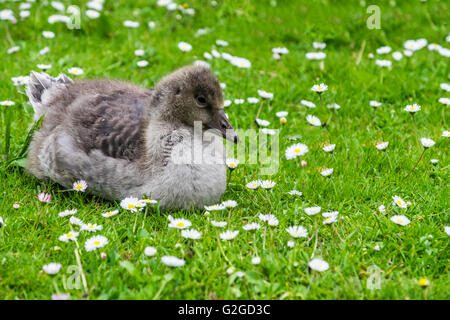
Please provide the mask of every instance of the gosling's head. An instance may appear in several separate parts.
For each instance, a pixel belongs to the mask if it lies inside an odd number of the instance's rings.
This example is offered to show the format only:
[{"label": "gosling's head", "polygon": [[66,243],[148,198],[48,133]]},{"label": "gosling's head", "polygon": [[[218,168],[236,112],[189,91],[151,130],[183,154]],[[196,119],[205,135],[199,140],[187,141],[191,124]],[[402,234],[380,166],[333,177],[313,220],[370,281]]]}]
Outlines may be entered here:
[{"label": "gosling's head", "polygon": [[201,121],[204,130],[211,129],[216,129],[218,134],[227,139],[236,143],[238,142],[238,137],[223,110],[224,101],[222,91],[219,82],[215,76],[208,68],[200,66],[189,66],[180,69],[165,77],[155,86],[155,97],[160,105],[164,106],[164,113],[167,118],[175,119],[189,126],[193,127],[195,121]]}]

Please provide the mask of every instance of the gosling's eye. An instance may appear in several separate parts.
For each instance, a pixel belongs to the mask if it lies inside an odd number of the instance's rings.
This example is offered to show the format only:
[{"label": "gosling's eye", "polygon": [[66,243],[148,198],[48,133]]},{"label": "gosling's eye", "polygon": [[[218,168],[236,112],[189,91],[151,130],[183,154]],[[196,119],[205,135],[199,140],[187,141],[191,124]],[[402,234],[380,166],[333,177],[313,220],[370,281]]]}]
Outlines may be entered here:
[{"label": "gosling's eye", "polygon": [[206,105],[207,102],[205,97],[200,95],[196,97],[196,101],[200,104],[202,105]]}]

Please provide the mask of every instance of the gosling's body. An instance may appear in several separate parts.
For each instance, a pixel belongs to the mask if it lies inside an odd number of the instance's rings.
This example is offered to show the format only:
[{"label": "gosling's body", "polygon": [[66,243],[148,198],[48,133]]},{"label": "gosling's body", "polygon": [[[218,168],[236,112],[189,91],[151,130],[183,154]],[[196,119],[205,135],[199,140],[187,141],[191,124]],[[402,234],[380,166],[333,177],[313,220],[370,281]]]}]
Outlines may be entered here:
[{"label": "gosling's body", "polygon": [[[187,97],[193,93],[202,97],[213,90],[212,96],[205,100],[211,101],[212,115],[222,112],[220,106],[223,102],[222,95],[216,92],[218,83],[207,84],[216,78],[206,70],[189,66],[165,78],[153,89],[145,89],[125,82],[102,80],[89,80],[73,82],[67,77],[45,79],[43,74],[33,74],[31,83],[27,91],[36,113],[36,118],[45,115],[40,129],[35,133],[28,153],[27,170],[40,179],[49,178],[70,189],[74,182],[81,179],[86,181],[90,192],[106,198],[120,200],[129,196],[141,197],[148,196],[159,201],[162,209],[172,208],[177,209],[202,208],[205,204],[217,203],[225,191],[226,183],[226,167],[224,163],[224,146],[220,138],[207,132],[202,135],[194,135],[193,121],[197,120],[214,123],[214,116],[206,114],[202,103],[198,110]],[[180,163],[173,154],[181,152],[202,160]],[[213,149],[213,156],[203,148],[193,148],[194,144]],[[215,143],[208,143],[209,138]],[[194,79],[200,83],[193,84]]]}]

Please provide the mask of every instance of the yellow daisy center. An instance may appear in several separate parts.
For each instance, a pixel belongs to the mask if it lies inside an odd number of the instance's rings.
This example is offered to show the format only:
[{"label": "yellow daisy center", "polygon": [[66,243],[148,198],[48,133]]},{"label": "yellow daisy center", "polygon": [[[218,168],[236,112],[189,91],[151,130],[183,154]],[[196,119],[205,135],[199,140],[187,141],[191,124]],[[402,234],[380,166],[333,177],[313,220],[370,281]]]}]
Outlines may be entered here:
[{"label": "yellow daisy center", "polygon": [[133,209],[135,208],[135,205],[131,204],[128,204],[128,208]]},{"label": "yellow daisy center", "polygon": [[403,204],[402,203],[400,200],[397,200],[397,203],[399,206]]},{"label": "yellow daisy center", "polygon": [[97,240],[92,243],[95,245],[100,245],[100,241]]},{"label": "yellow daisy center", "polygon": [[235,166],[235,163],[230,163],[230,166]]},{"label": "yellow daisy center", "polygon": [[84,187],[83,186],[82,187],[79,183],[76,187],[76,189],[80,190]]},{"label": "yellow daisy center", "polygon": [[298,148],[293,151],[296,153],[300,153],[300,148],[299,150]]},{"label": "yellow daisy center", "polygon": [[184,225],[184,223],[182,222],[180,222],[178,223],[177,224],[178,227],[183,227]]},{"label": "yellow daisy center", "polygon": [[68,233],[66,236],[68,237],[66,238],[69,238],[73,236],[73,234],[72,233]]},{"label": "yellow daisy center", "polygon": [[88,228],[90,229],[94,228],[94,225],[89,225]]},{"label": "yellow daisy center", "polygon": [[400,223],[404,220],[401,219],[397,219],[396,221]]}]

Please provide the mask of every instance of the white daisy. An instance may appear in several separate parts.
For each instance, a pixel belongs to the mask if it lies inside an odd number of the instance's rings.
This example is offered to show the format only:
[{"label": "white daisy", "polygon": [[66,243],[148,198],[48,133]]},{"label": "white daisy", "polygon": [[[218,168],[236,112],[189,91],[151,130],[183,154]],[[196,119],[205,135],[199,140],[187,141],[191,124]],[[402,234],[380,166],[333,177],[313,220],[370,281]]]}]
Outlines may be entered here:
[{"label": "white daisy", "polygon": [[386,54],[391,52],[391,47],[387,46],[382,46],[384,47],[381,47],[377,49],[376,50],[377,54]]},{"label": "white daisy", "polygon": [[49,47],[45,47],[38,52],[42,55],[43,55],[47,54],[49,51],[50,50]]},{"label": "white daisy", "polygon": [[246,184],[246,187],[252,189],[256,189],[261,185],[261,181],[259,180],[255,180],[253,181],[252,181]]},{"label": "white daisy", "polygon": [[211,220],[211,224],[216,227],[220,227],[221,228],[226,227],[227,223],[228,222],[223,221],[219,221]]},{"label": "white daisy", "polygon": [[46,70],[52,68],[52,65],[50,64],[38,64],[37,67],[38,68],[42,70]]},{"label": "white daisy", "polygon": [[227,201],[223,201],[221,204],[222,206],[227,207],[235,207],[239,204],[236,201],[232,200],[225,200]]},{"label": "white daisy", "polygon": [[[250,68],[251,66],[251,62],[248,60],[244,58],[235,57],[231,57],[231,59],[229,59],[230,63],[235,66],[241,68]],[[222,56],[223,58],[223,53]]]},{"label": "white daisy", "polygon": [[323,147],[323,151],[328,152],[326,153],[330,152],[334,151],[334,150],[336,146],[336,144],[330,144],[332,145],[327,145]]},{"label": "white daisy", "polygon": [[103,213],[102,212],[102,216],[107,218],[115,215],[119,213],[119,210],[113,210],[115,211],[110,211]]},{"label": "white daisy", "polygon": [[218,39],[217,41],[216,39],[216,44],[219,46],[228,46],[229,44],[227,41]]},{"label": "white daisy", "polygon": [[72,216],[71,218],[70,216],[69,222],[70,224],[77,225],[81,227],[84,223],[78,218],[74,216]]},{"label": "white daisy", "polygon": [[314,126],[319,127],[323,124],[321,122],[320,119],[315,116],[311,115],[307,115],[306,119],[308,122],[309,123]]},{"label": "white daisy", "polygon": [[386,213],[386,210],[384,205],[380,205],[378,208],[379,212],[383,214]]},{"label": "white daisy", "polygon": [[309,108],[316,108],[316,106],[313,102],[306,100],[301,100],[300,103],[305,106]]},{"label": "white daisy", "polygon": [[238,235],[239,231],[233,231],[229,230],[220,234],[220,239],[225,240],[229,240],[233,239]]},{"label": "white daisy", "polygon": [[259,257],[253,257],[251,261],[251,263],[255,265],[260,264],[261,260],[261,258]]},{"label": "white daisy", "polygon": [[234,102],[236,104],[242,104],[246,101],[243,99],[235,99]]},{"label": "white daisy", "polygon": [[422,145],[423,145],[424,148],[428,148],[432,147],[435,143],[436,142],[431,139],[425,138],[421,138],[420,140]]},{"label": "white daisy", "polygon": [[403,53],[405,56],[409,57],[413,55],[413,51],[409,50],[404,50]]},{"label": "white daisy", "polygon": [[273,188],[276,184],[276,182],[269,180],[264,180],[260,182],[260,187],[264,189],[269,189]]},{"label": "white daisy", "polygon": [[181,232],[181,236],[185,238],[192,239],[200,239],[201,237],[201,233],[198,231],[194,229],[190,229],[188,230],[182,230]]},{"label": "white daisy", "polygon": [[51,31],[43,31],[42,34],[45,37],[43,38],[51,39],[55,37],[55,33]]},{"label": "white daisy", "polygon": [[312,85],[314,86],[310,89],[313,91],[318,92],[316,93],[321,93],[328,90],[328,86],[326,84],[322,83],[318,85]]},{"label": "white daisy", "polygon": [[276,116],[280,118],[284,118],[288,116],[288,112],[286,111],[280,111],[276,113]]},{"label": "white daisy", "polygon": [[141,202],[138,198],[132,197],[127,197],[121,201],[120,205],[123,209],[128,210],[132,212],[137,212],[138,210],[142,210],[145,205],[145,203]]},{"label": "white daisy", "polygon": [[314,215],[318,214],[321,210],[321,207],[317,206],[313,207],[308,207],[304,209],[305,213],[308,215]]},{"label": "white daisy", "polygon": [[102,225],[92,224],[94,223],[89,223],[87,224],[83,224],[81,227],[81,231],[85,231],[94,232],[101,230],[102,230]]},{"label": "white daisy", "polygon": [[394,203],[401,208],[407,209],[407,204],[403,199],[398,196],[394,195],[396,196],[393,196]]},{"label": "white daisy", "polygon": [[339,213],[338,211],[334,211],[332,212],[326,212],[322,213],[322,216],[326,219],[323,222],[323,224],[330,224],[336,221]]},{"label": "white daisy", "polygon": [[279,55],[284,54],[288,54],[289,52],[290,51],[286,48],[284,47],[275,47],[277,48],[272,48],[272,52],[274,53],[281,54]]},{"label": "white daisy", "polygon": [[329,176],[333,173],[334,169],[332,168],[328,169],[326,169],[320,172],[322,176],[327,177],[325,176]]},{"label": "white daisy", "polygon": [[308,266],[313,270],[321,272],[325,271],[329,269],[329,264],[325,261],[316,257],[308,262]]},{"label": "white daisy", "polygon": [[208,52],[204,52],[203,57],[208,60],[214,59],[213,58],[213,56]]},{"label": "white daisy", "polygon": [[268,135],[275,135],[277,132],[277,130],[267,128],[263,128],[262,127],[261,132]]},{"label": "white daisy", "polygon": [[450,92],[450,84],[446,83],[441,83],[440,86],[441,89],[446,91],[449,92]]},{"label": "white daisy", "polygon": [[58,213],[58,216],[63,217],[70,215],[75,215],[73,214],[77,213],[77,209],[74,209],[70,210],[66,210]]},{"label": "white daisy", "polygon": [[401,52],[397,51],[396,51],[392,53],[392,56],[394,60],[398,61],[402,59],[403,58],[403,54]]},{"label": "white daisy", "polygon": [[159,201],[155,200],[149,198],[144,199],[140,200],[141,203],[150,204],[155,204]]},{"label": "white daisy", "polygon": [[73,183],[73,190],[81,192],[83,192],[87,189],[88,185],[87,185],[86,181],[82,180],[79,180]]},{"label": "white daisy", "polygon": [[86,13],[85,11],[87,17],[91,19],[96,19],[100,17],[100,13],[97,11],[89,9],[90,10],[86,10]]},{"label": "white daisy", "polygon": [[183,229],[188,228],[193,224],[188,220],[183,218],[178,218],[176,219],[172,219],[168,225],[169,228]]},{"label": "white daisy", "polygon": [[7,50],[7,54],[11,54],[16,52],[20,50],[20,47],[18,46],[14,46],[12,47]]},{"label": "white daisy", "polygon": [[85,72],[80,68],[76,67],[73,67],[68,69],[68,73],[75,75],[81,75]]},{"label": "white daisy", "polygon": [[273,215],[270,215],[268,219],[267,220],[268,225],[273,226],[277,226],[279,224],[279,220]]},{"label": "white daisy", "polygon": [[291,240],[290,239],[287,243],[287,245],[289,248],[293,248],[295,246],[295,242]]},{"label": "white daisy", "polygon": [[157,253],[157,249],[151,246],[149,246],[144,249],[144,254],[147,256],[152,256],[156,254]]},{"label": "white daisy", "polygon": [[382,103],[380,102],[374,101],[376,100],[372,100],[370,101],[369,102],[370,106],[376,108],[382,105]]},{"label": "white daisy", "polygon": [[327,108],[330,109],[338,110],[342,107],[341,106],[335,103],[334,103],[327,105]]},{"label": "white daisy", "polygon": [[55,274],[59,272],[62,266],[60,263],[50,263],[43,266],[44,273],[45,271],[48,274]]},{"label": "white daisy", "polygon": [[85,244],[85,250],[89,252],[90,251],[96,250],[98,248],[104,247],[107,243],[108,245],[108,239],[104,236],[100,235],[96,235],[87,240]]},{"label": "white daisy", "polygon": [[375,63],[379,66],[382,67],[390,67],[392,64],[393,63],[389,60],[376,59]]},{"label": "white daisy", "polygon": [[5,227],[6,225],[2,217],[0,215],[0,227]]},{"label": "white daisy", "polygon": [[172,267],[179,267],[184,265],[185,263],[186,262],[182,259],[178,258],[174,256],[164,256],[161,258],[161,262],[166,265]]},{"label": "white daisy", "polygon": [[70,240],[74,241],[78,239],[77,238],[79,234],[80,233],[76,232],[70,231],[72,232],[69,232],[60,236],[59,239],[60,241],[67,242]]},{"label": "white daisy", "polygon": [[447,234],[448,235],[450,236],[450,226],[446,226],[445,225],[444,230]]},{"label": "white daisy", "polygon": [[431,159],[430,162],[435,165],[436,164],[440,161],[437,159]]},{"label": "white daisy", "polygon": [[208,206],[204,206],[205,210],[209,211],[213,211],[224,210],[226,207],[222,204],[213,204],[215,205]]},{"label": "white daisy", "polygon": [[305,55],[308,60],[322,60],[326,58],[326,53],[322,52],[309,52]]},{"label": "white daisy", "polygon": [[300,226],[291,226],[286,229],[286,230],[291,236],[295,238],[299,238],[301,237],[305,238],[308,236],[308,232],[307,231],[304,227]]},{"label": "white daisy", "polygon": [[263,90],[257,90],[258,93],[260,97],[264,98],[265,99],[269,99],[269,100],[273,99],[274,95],[273,93],[267,92]]},{"label": "white daisy", "polygon": [[391,221],[392,221],[397,224],[404,226],[408,225],[410,222],[410,221],[406,216],[402,215],[395,215],[391,217]]},{"label": "white daisy", "polygon": [[4,101],[0,101],[0,106],[12,106],[16,103],[13,101],[8,100]]},{"label": "white daisy", "polygon": [[227,107],[231,105],[232,103],[232,101],[230,100],[224,100],[224,107]]},{"label": "white daisy", "polygon": [[313,42],[313,47],[316,49],[322,50],[325,49],[326,45],[326,43],[322,42]]},{"label": "white daisy", "polygon": [[242,228],[247,231],[260,229],[260,224],[258,223],[251,223],[244,225]]},{"label": "white daisy", "polygon": [[270,122],[266,120],[261,119],[257,119],[255,120],[258,125],[264,127],[268,127],[266,126],[270,125]]},{"label": "white daisy", "polygon": [[289,160],[293,159],[299,156],[301,156],[305,154],[309,151],[308,147],[305,144],[299,143],[292,145],[286,149],[285,154],[286,159]]},{"label": "white daisy", "polygon": [[148,27],[151,29],[154,29],[156,25],[157,24],[153,21],[149,21],[148,23]]},{"label": "white daisy", "polygon": [[137,61],[137,63],[136,63],[138,67],[142,68],[148,66],[149,64],[150,63],[146,60],[139,60],[141,61]]},{"label": "white daisy", "polygon": [[248,103],[253,104],[258,103],[260,100],[258,98],[254,97],[248,97],[247,100]]},{"label": "white daisy", "polygon": [[227,158],[226,161],[226,165],[231,169],[235,169],[239,164],[239,160],[232,158]]},{"label": "white daisy", "polygon": [[138,28],[140,24],[139,23],[139,22],[129,20],[125,20],[123,23],[124,26],[128,28]]},{"label": "white daisy", "polygon": [[178,43],[178,47],[181,51],[186,52],[188,52],[192,50],[192,46],[188,43],[184,42],[180,42]]},{"label": "white daisy", "polygon": [[448,105],[450,105],[450,98],[442,97],[438,99],[438,101],[443,104]]},{"label": "white daisy", "polygon": [[296,190],[292,190],[288,192],[288,194],[298,196],[302,196],[302,192]]},{"label": "white daisy", "polygon": [[450,131],[446,130],[444,132],[443,130],[442,137],[448,137],[446,138],[450,137]]},{"label": "white daisy", "polygon": [[412,104],[414,105],[407,105],[403,110],[411,113],[415,113],[421,110],[421,106],[417,104]]},{"label": "white daisy", "polygon": [[389,143],[390,142],[382,142],[376,145],[376,147],[377,149],[381,151],[382,150],[384,150],[388,147]]},{"label": "white daisy", "polygon": [[380,246],[379,245],[375,245],[374,248],[375,251],[380,251]]}]

